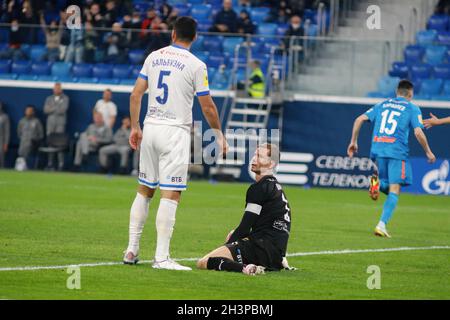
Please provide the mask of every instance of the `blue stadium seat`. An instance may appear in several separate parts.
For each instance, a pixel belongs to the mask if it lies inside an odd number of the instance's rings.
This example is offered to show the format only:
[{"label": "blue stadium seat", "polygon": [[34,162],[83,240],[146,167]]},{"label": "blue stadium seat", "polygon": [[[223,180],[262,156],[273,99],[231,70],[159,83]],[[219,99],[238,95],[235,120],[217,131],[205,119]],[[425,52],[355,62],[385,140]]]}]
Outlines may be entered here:
[{"label": "blue stadium seat", "polygon": [[410,45],[405,48],[404,54],[405,58],[405,63],[410,64],[422,62],[423,57],[425,53],[425,49],[421,46],[415,45]]},{"label": "blue stadium seat", "polygon": [[56,79],[58,81],[64,83],[64,82],[69,83],[73,83],[78,81],[78,78],[75,78],[71,76],[57,76]]},{"label": "blue stadium seat", "polygon": [[212,6],[210,5],[205,4],[202,4],[198,5],[194,5],[191,7],[190,14],[193,19],[200,20],[206,20],[210,19],[212,8]]},{"label": "blue stadium seat", "polygon": [[437,38],[439,44],[442,45],[446,46],[450,46],[450,32],[446,31],[444,32],[442,32],[438,33]]},{"label": "blue stadium seat", "polygon": [[92,75],[92,65],[90,64],[81,63],[79,64],[74,64],[72,70],[73,77],[79,78],[86,77],[91,77]]},{"label": "blue stadium seat", "polygon": [[317,11],[310,9],[305,9],[304,12],[304,20],[307,21],[305,20],[310,20],[312,22],[315,18],[317,14]]},{"label": "blue stadium seat", "polygon": [[0,27],[0,42],[4,43],[8,43],[9,42],[9,38],[10,30],[9,30],[5,27]]},{"label": "blue stadium seat", "polygon": [[51,75],[61,77],[70,76],[71,73],[72,63],[58,62],[54,62],[51,68]]},{"label": "blue stadium seat", "polygon": [[112,70],[112,74],[113,78],[122,79],[127,79],[129,78],[131,73],[132,67],[128,65],[115,65]]},{"label": "blue stadium seat", "polygon": [[281,24],[279,25],[278,25],[276,33],[279,36],[285,36],[286,33],[289,28],[289,25],[285,24]]},{"label": "blue stadium seat", "polygon": [[240,37],[226,37],[224,41],[223,42],[223,51],[232,55],[234,55],[235,48],[237,45],[242,43],[242,38]]},{"label": "blue stadium seat", "polygon": [[214,90],[226,90],[228,89],[230,77],[229,72],[225,71],[224,72],[218,71],[217,70],[211,79],[211,84],[210,88]]},{"label": "blue stadium seat", "polygon": [[196,55],[197,58],[204,62],[208,60],[209,54],[209,53],[204,51],[202,52],[198,52]]},{"label": "blue stadium seat", "polygon": [[431,95],[427,94],[415,94],[413,99],[416,100],[431,100]]},{"label": "blue stadium seat", "polygon": [[444,82],[442,94],[445,95],[450,95],[450,80],[448,80],[444,81]]},{"label": "blue stadium seat", "polygon": [[98,78],[88,77],[74,77],[73,79],[77,82],[81,83],[85,83],[94,84],[98,83]]},{"label": "blue stadium seat", "polygon": [[174,5],[185,4],[187,3],[187,0],[169,0],[167,1],[170,5]]},{"label": "blue stadium seat", "polygon": [[375,92],[369,92],[366,96],[369,98],[386,98],[389,96],[387,96],[382,93],[378,91],[373,91]]},{"label": "blue stadium seat", "polygon": [[98,78],[110,78],[112,74],[112,72],[113,66],[110,64],[106,64],[100,63],[95,65],[94,64],[92,71],[92,76]]},{"label": "blue stadium seat", "polygon": [[131,79],[135,80],[137,79],[142,68],[142,67],[138,66],[140,67],[133,67],[131,71],[130,78]]},{"label": "blue stadium seat", "polygon": [[203,0],[189,0],[189,3],[193,5],[205,4],[204,3],[205,1]]},{"label": "blue stadium seat", "polygon": [[37,75],[27,74],[19,74],[17,80],[34,81],[35,81],[39,78],[38,77]]},{"label": "blue stadium seat", "polygon": [[201,35],[197,37],[196,41],[193,42],[191,46],[191,52],[195,53],[196,52],[203,51],[203,44],[204,36],[201,36]]},{"label": "blue stadium seat", "polygon": [[431,77],[432,73],[432,66],[428,64],[424,63],[420,64],[414,65],[411,66],[411,77],[414,79],[427,79]]},{"label": "blue stadium seat", "polygon": [[21,75],[24,74],[29,74],[31,70],[31,62],[29,61],[14,61],[12,64],[11,72],[14,73]]},{"label": "blue stadium seat", "polygon": [[425,58],[426,62],[432,65],[435,65],[442,64],[446,58],[447,52],[447,47],[445,46],[429,46],[428,48],[427,46]]},{"label": "blue stadium seat", "polygon": [[389,74],[391,77],[408,78],[409,70],[409,68],[407,64],[403,62],[394,62],[392,66],[392,68]]},{"label": "blue stadium seat", "polygon": [[107,84],[116,85],[120,84],[120,79],[108,78],[99,78],[98,81],[98,83]]},{"label": "blue stadium seat", "polygon": [[448,19],[449,21],[448,16],[444,15],[434,15],[430,17],[430,18],[427,25],[427,29],[432,29],[438,31],[447,31]]},{"label": "blue stadium seat", "polygon": [[50,75],[38,75],[37,80],[40,81],[45,81],[52,82],[59,81],[58,78],[58,77]]},{"label": "blue stadium seat", "polygon": [[440,95],[442,88],[443,84],[443,80],[441,79],[425,79],[427,80],[423,80],[421,85],[420,94],[433,95]]},{"label": "blue stadium seat", "polygon": [[178,16],[188,16],[190,14],[190,10],[191,6],[187,4],[183,3],[178,4],[174,5],[174,8],[178,10]]},{"label": "blue stadium seat", "polygon": [[250,10],[250,16],[252,21],[256,24],[264,23],[269,17],[270,9],[271,8],[263,7],[255,7]]},{"label": "blue stadium seat", "polygon": [[208,32],[211,27],[212,27],[212,23],[210,22],[199,22],[197,26],[198,33],[199,32]]},{"label": "blue stadium seat", "polygon": [[450,95],[433,95],[432,94],[431,99],[437,101],[441,101],[450,102]]},{"label": "blue stadium seat", "polygon": [[134,85],[136,81],[135,79],[121,79],[120,81],[120,85],[125,85],[134,86]]},{"label": "blue stadium seat", "polygon": [[448,80],[450,80],[450,64],[439,64],[441,65],[434,66],[433,71],[434,78]]},{"label": "blue stadium seat", "polygon": [[226,60],[225,56],[221,55],[210,55],[207,63],[208,67],[213,68],[217,68],[221,66],[222,64],[226,64]]},{"label": "blue stadium seat", "polygon": [[418,45],[425,46],[431,45],[435,43],[437,41],[438,33],[436,30],[420,30],[416,35],[416,41]]},{"label": "blue stadium seat", "polygon": [[275,35],[277,31],[278,25],[274,23],[262,23],[258,25],[258,34],[263,35]]},{"label": "blue stadium seat", "polygon": [[208,36],[204,38],[203,45],[204,50],[205,50],[211,53],[214,52],[222,52],[223,48],[222,49],[222,44],[224,40],[223,37],[219,36]]},{"label": "blue stadium seat", "polygon": [[141,50],[138,49],[134,50],[130,50],[128,54],[128,58],[130,63],[133,64],[141,64],[145,57],[144,56],[145,53],[144,50]]},{"label": "blue stadium seat", "polygon": [[50,75],[52,64],[51,62],[36,62],[32,64],[31,69],[31,73],[35,75]]},{"label": "blue stadium seat", "polygon": [[9,73],[11,71],[11,67],[12,61],[10,60],[0,60],[0,73],[4,74],[5,73]]},{"label": "blue stadium seat", "polygon": [[230,69],[234,67],[234,63],[237,62],[241,65],[246,64],[247,62],[247,58],[242,56],[239,56],[237,59],[235,56],[231,56],[228,60],[228,65],[226,66]]},{"label": "blue stadium seat", "polygon": [[393,96],[396,89],[400,80],[400,78],[385,76],[378,81],[378,89],[380,93],[386,96]]},{"label": "blue stadium seat", "polygon": [[14,73],[10,73],[4,74],[0,73],[0,80],[16,80],[18,76],[18,75]]},{"label": "blue stadium seat", "polygon": [[42,56],[47,52],[47,49],[45,45],[32,45],[30,51],[30,59],[33,61],[40,61],[42,60]]},{"label": "blue stadium seat", "polygon": [[312,24],[307,28],[306,32],[306,36],[311,37],[316,37],[318,34],[318,26],[316,24]]}]

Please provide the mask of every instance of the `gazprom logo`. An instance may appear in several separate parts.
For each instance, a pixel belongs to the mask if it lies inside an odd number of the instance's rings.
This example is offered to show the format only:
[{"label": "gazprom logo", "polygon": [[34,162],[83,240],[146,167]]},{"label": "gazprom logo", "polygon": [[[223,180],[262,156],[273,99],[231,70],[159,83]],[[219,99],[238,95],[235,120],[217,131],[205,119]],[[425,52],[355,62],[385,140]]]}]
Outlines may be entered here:
[{"label": "gazprom logo", "polygon": [[446,179],[448,179],[450,171],[450,165],[448,160],[445,160],[441,165],[439,169],[432,170],[425,175],[422,180],[422,186],[425,191],[430,194],[437,195],[450,195],[450,181]]}]

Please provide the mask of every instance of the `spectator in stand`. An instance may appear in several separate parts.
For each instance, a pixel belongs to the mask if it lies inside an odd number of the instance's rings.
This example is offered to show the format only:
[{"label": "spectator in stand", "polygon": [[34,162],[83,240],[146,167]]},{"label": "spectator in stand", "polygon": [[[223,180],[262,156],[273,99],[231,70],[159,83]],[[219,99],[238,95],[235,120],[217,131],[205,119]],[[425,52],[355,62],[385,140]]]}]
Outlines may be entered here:
[{"label": "spectator in stand", "polygon": [[105,8],[106,6],[106,11],[103,17],[104,22],[104,26],[108,28],[111,28],[113,24],[117,21],[118,17],[118,7],[117,9],[116,4],[115,0],[108,0],[106,3]]},{"label": "spectator in stand", "polygon": [[112,101],[112,92],[110,89],[106,89],[103,93],[103,98],[99,100],[98,100],[94,108],[94,111],[99,113],[102,114],[104,120],[103,120],[108,127],[113,128],[116,119],[117,113],[117,108],[116,104]]},{"label": "spectator in stand", "polygon": [[132,15],[133,16],[127,15],[126,14],[123,18],[124,22],[123,21],[122,28],[125,29],[129,29],[125,32],[127,32],[127,40],[129,44],[129,47],[134,49],[141,48],[142,44],[139,37],[139,31],[141,27],[142,22],[141,17],[139,11],[134,11]]},{"label": "spectator in stand", "polygon": [[255,26],[251,20],[250,16],[246,10],[242,10],[239,16],[237,23],[237,32],[240,34],[254,34],[255,30]]},{"label": "spectator in stand", "polygon": [[18,19],[13,19],[11,23],[9,34],[9,43],[7,48],[0,52],[0,59],[6,59],[21,60],[25,60],[27,55],[23,52],[21,48],[23,41],[23,34],[24,30],[20,27]]},{"label": "spectator in stand", "polygon": [[168,26],[169,30],[172,30],[175,22],[179,16],[178,17],[179,12],[178,9],[174,8],[173,9],[169,15],[165,22]]},{"label": "spectator in stand", "polygon": [[[250,10],[252,7],[252,1],[250,0],[239,0],[238,5],[240,7],[243,9]],[[258,5],[259,7],[259,4]]]},{"label": "spectator in stand", "polygon": [[89,8],[85,8],[84,15],[85,13],[85,21],[90,21],[93,27],[94,28],[101,28],[105,26],[105,22],[104,18],[101,13],[100,9],[100,5],[96,3],[92,3],[90,7]]},{"label": "spectator in stand", "polygon": [[74,165],[77,172],[83,161],[83,158],[91,152],[95,152],[101,147],[111,142],[112,138],[112,132],[111,128],[104,123],[103,118],[101,113],[94,111],[93,114],[93,123],[89,125],[87,129],[80,136],[79,140],[77,141],[75,153]]},{"label": "spectator in stand", "polygon": [[224,0],[222,9],[217,13],[214,19],[213,25],[209,31],[214,32],[222,32],[233,33],[237,32],[237,23],[238,17],[236,13],[232,7],[232,0]]},{"label": "spectator in stand", "polygon": [[29,162],[29,156],[36,151],[40,144],[44,136],[43,126],[41,122],[35,115],[35,107],[32,105],[28,105],[25,110],[25,116],[19,121],[17,131],[19,140],[20,140],[18,152],[19,157],[24,159],[26,163]]},{"label": "spectator in stand", "polygon": [[[67,46],[65,47],[64,60],[65,62],[69,62],[82,63],[84,59],[83,58],[84,51],[83,40],[83,28],[74,28],[72,29],[65,29],[65,32],[67,32]],[[67,21],[68,15],[64,14],[63,22],[65,23]],[[65,35],[63,35],[62,42],[65,42]]]},{"label": "spectator in stand", "polygon": [[435,13],[438,14],[442,14],[449,15],[450,13],[450,0],[440,0],[437,5],[436,8]]},{"label": "spectator in stand", "polygon": [[99,149],[99,161],[103,171],[106,172],[108,171],[109,163],[109,157],[115,155],[120,155],[120,173],[124,174],[128,173],[128,162],[130,154],[132,150],[129,144],[129,138],[131,130],[131,122],[129,117],[122,118],[122,125],[116,132],[113,137],[112,144],[104,146]]},{"label": "spectator in stand", "polygon": [[[302,21],[300,17],[301,16],[295,15],[291,17],[289,27],[285,34],[285,37],[281,45],[284,49],[288,50],[290,48],[291,38],[292,36],[299,37],[303,37],[304,35],[304,29],[302,26]],[[294,45],[299,45],[303,44],[301,39],[297,39],[294,41]]]},{"label": "spectator in stand", "polygon": [[159,12],[160,10],[160,16],[163,22],[166,23],[172,12],[173,8],[173,7],[166,3],[161,6]]},{"label": "spectator in stand", "polygon": [[147,30],[150,29],[153,21],[157,16],[157,12],[156,12],[155,8],[151,7],[147,10],[146,14],[146,18],[142,21],[141,27],[141,31],[140,36],[141,40],[145,41],[147,39],[148,35],[148,34]]},{"label": "spectator in stand", "polygon": [[126,62],[127,56],[128,43],[126,35],[122,30],[122,27],[120,23],[117,22],[112,25],[112,31],[105,34],[104,40],[105,52],[105,62],[112,63],[121,64]]},{"label": "spectator in stand", "polygon": [[4,168],[4,161],[6,153],[7,153],[10,139],[10,121],[9,116],[5,113],[3,107],[3,105],[0,101],[0,168]]},{"label": "spectator in stand", "polygon": [[170,45],[171,41],[171,36],[168,30],[168,26],[162,22],[161,18],[157,17],[152,21],[151,31],[148,35],[148,42],[146,50],[144,56],[144,62],[146,57],[152,52],[159,49]]},{"label": "spectator in stand", "polygon": [[270,22],[271,21],[277,23],[286,23],[289,21],[289,17],[291,17],[293,13],[293,10],[288,0],[280,0],[273,8],[272,6]]},{"label": "spectator in stand", "polygon": [[[44,112],[47,116],[47,121],[46,132],[47,138],[52,134],[57,133],[61,134],[66,132],[66,126],[67,112],[69,105],[69,98],[64,94],[60,83],[55,83],[53,90],[53,95],[46,98],[44,106]],[[58,156],[58,169],[62,170],[64,166],[64,153],[59,151]],[[48,167],[52,169],[54,160],[53,158],[54,154],[50,154],[48,160]]]},{"label": "spectator in stand", "polygon": [[95,63],[97,59],[96,58],[97,51],[99,44],[99,36],[98,32],[94,29],[93,28],[92,23],[88,21],[86,21],[84,27],[84,35],[83,39],[84,51],[84,62],[89,63]]},{"label": "spectator in stand", "polygon": [[[19,19],[20,23],[30,25],[34,25],[38,23],[38,20],[37,20],[32,7],[32,2],[29,0],[25,0],[22,5],[22,9],[20,13]],[[26,32],[27,36],[26,35],[27,42],[32,43],[36,42],[35,41],[35,37],[37,29],[37,28],[32,27],[28,27]]]},{"label": "spectator in stand", "polygon": [[52,62],[58,61],[60,57],[60,49],[61,39],[63,31],[63,21],[61,18],[59,23],[55,20],[51,20],[50,26],[47,26],[45,22],[43,13],[41,13],[40,21],[41,23],[41,27],[45,34],[46,40],[46,44],[47,52],[42,55],[41,60],[44,60]]}]

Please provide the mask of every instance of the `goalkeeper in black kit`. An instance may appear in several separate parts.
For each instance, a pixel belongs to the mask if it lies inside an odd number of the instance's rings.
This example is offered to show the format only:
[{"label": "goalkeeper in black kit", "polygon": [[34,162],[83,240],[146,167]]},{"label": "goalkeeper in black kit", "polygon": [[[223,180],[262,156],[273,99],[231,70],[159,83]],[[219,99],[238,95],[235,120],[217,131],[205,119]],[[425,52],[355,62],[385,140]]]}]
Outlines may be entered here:
[{"label": "goalkeeper in black kit", "polygon": [[197,261],[197,268],[221,271],[241,272],[248,275],[255,275],[262,274],[266,271],[278,271],[282,269],[292,270],[296,268],[290,268],[285,258],[291,225],[291,210],[287,199],[280,184],[273,174],[279,160],[279,150],[274,144],[263,144],[258,147],[251,162],[251,169],[256,175],[256,182],[247,189],[245,212],[240,224],[236,229],[230,232],[226,240],[226,244],[216,249]]}]

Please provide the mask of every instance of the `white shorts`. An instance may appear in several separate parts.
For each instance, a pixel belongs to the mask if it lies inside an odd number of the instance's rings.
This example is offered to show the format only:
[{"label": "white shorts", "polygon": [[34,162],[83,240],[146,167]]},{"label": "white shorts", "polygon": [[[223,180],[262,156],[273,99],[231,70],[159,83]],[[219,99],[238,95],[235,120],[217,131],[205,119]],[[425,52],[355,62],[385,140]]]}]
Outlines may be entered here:
[{"label": "white shorts", "polygon": [[184,127],[164,125],[146,124],[143,130],[143,137],[140,148],[139,174],[138,183],[153,189],[159,186],[161,190],[176,190],[181,191],[186,190],[188,169],[190,158],[190,144],[191,140],[189,127]]}]

